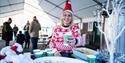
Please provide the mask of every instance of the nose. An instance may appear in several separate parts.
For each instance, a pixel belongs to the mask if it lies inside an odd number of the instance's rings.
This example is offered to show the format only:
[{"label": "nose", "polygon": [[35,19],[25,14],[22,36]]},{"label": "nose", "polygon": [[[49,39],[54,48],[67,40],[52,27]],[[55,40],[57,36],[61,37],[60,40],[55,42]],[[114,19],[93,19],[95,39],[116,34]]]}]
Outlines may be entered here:
[{"label": "nose", "polygon": [[69,16],[67,14],[65,18],[68,19],[69,19]]}]

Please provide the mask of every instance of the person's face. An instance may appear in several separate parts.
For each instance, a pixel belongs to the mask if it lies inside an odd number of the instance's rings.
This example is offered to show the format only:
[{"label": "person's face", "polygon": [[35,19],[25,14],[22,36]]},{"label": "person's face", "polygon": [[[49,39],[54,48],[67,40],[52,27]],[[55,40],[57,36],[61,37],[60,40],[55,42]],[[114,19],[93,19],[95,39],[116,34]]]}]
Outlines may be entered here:
[{"label": "person's face", "polygon": [[12,19],[9,19],[8,22],[9,23],[11,24],[12,23]]},{"label": "person's face", "polygon": [[70,25],[72,21],[73,17],[72,19],[72,13],[67,11],[63,13],[63,15],[62,20],[64,25]]},{"label": "person's face", "polygon": [[38,19],[35,17],[33,17],[33,21],[36,21]]}]

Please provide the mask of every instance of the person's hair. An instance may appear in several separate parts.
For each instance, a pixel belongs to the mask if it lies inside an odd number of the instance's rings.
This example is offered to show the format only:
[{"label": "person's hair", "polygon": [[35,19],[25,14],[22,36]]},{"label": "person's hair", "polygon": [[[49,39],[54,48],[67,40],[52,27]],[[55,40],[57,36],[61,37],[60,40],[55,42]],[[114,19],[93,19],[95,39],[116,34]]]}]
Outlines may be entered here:
[{"label": "person's hair", "polygon": [[[37,17],[35,15],[33,18],[33,21],[35,21],[38,23]],[[34,19],[35,19],[36,20],[34,20]]]},{"label": "person's hair", "polygon": [[12,19],[10,18],[9,17],[7,22],[10,23],[12,22]]},{"label": "person's hair", "polygon": [[36,16],[32,17],[35,18],[36,18]]},{"label": "person's hair", "polygon": [[11,18],[7,19],[12,21],[12,19]]},{"label": "person's hair", "polygon": [[35,18],[36,21],[37,17],[35,15],[33,18],[33,22]]},{"label": "person's hair", "polygon": [[22,31],[19,31],[19,34],[22,34]]},{"label": "person's hair", "polygon": [[16,26],[16,24],[13,25]]}]

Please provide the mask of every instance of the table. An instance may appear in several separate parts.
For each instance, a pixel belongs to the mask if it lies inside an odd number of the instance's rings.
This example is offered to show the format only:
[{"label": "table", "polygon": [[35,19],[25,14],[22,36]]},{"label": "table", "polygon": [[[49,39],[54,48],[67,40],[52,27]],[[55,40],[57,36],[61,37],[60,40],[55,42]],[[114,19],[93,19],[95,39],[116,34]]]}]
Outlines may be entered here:
[{"label": "table", "polygon": [[77,59],[65,57],[43,57],[41,58],[36,59],[35,58],[34,63],[43,63],[47,60],[49,60],[53,63],[58,63],[59,61],[63,61],[65,63],[89,63],[87,62],[86,61]]}]

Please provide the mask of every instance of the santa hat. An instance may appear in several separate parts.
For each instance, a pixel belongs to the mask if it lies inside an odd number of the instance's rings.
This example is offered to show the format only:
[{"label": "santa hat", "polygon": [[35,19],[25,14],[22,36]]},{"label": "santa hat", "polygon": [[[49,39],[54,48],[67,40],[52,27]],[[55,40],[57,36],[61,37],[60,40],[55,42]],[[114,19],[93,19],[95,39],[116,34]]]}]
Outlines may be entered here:
[{"label": "santa hat", "polygon": [[16,51],[17,48],[18,47],[13,45],[9,48],[13,51]]},{"label": "santa hat", "polygon": [[10,48],[11,50],[21,52],[23,51],[23,49],[21,45],[17,43],[13,44]]},{"label": "santa hat", "polygon": [[70,1],[68,0],[66,0],[66,4],[63,10],[64,12],[67,11],[71,12],[72,14],[73,10],[72,12],[72,7]]}]

